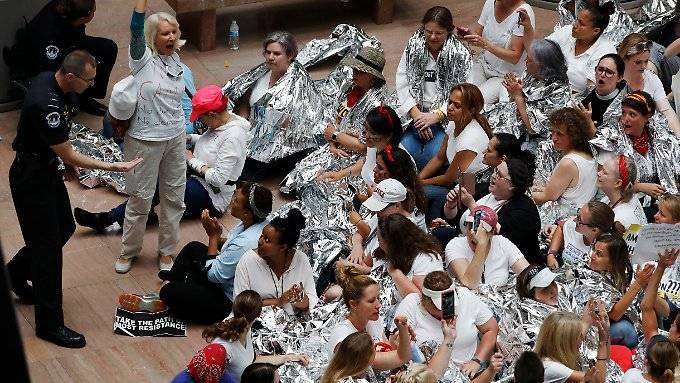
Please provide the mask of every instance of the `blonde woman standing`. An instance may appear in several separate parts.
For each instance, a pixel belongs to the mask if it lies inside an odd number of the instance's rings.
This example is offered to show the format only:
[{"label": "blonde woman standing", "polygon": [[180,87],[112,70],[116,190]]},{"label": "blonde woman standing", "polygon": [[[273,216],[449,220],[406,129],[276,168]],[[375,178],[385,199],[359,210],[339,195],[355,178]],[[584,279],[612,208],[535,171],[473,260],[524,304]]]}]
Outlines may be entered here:
[{"label": "blonde woman standing", "polygon": [[170,270],[179,238],[179,223],[185,209],[184,198],[186,180],[185,121],[181,101],[185,88],[182,76],[183,69],[177,52],[184,43],[180,38],[181,34],[178,23],[174,16],[163,12],[154,14],[144,21],[147,0],[137,0],[131,22],[131,37],[129,57],[129,64],[138,86],[136,108],[130,122],[130,127],[125,136],[125,158],[145,157],[144,163],[133,172],[126,175],[126,191],[130,197],[126,207],[123,229],[121,254],[115,264],[116,273],[127,273],[131,268],[133,260],[140,254],[147,221],[157,185],[160,202],[158,244],[158,261],[160,270]]}]

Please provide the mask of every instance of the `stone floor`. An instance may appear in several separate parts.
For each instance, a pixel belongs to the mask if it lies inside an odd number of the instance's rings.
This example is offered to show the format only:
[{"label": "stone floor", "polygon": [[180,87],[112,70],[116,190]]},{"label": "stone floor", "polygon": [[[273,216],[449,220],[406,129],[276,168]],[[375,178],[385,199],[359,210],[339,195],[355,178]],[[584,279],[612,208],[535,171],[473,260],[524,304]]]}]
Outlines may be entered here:
[{"label": "stone floor", "polygon": [[[187,338],[132,338],[113,335],[112,324],[118,295],[123,292],[143,293],[156,291],[160,285],[156,275],[156,229],[151,227],[145,237],[142,255],[130,273],[121,276],[113,271],[113,263],[120,250],[120,232],[115,230],[104,235],[96,235],[92,231],[79,227],[64,249],[63,287],[65,322],[87,336],[88,347],[78,350],[63,349],[42,341],[34,336],[33,307],[21,305],[16,306],[32,380],[36,382],[166,382],[188,362],[193,354],[204,342],[200,336],[201,327],[191,326]],[[325,37],[338,23],[349,23],[359,26],[382,41],[386,56],[385,76],[390,87],[394,87],[394,74],[406,41],[419,25],[419,21],[427,8],[442,3],[429,0],[412,0],[396,1],[394,22],[386,25],[373,25],[367,0],[356,0],[351,7],[346,7],[336,0],[277,0],[259,4],[237,7],[218,15],[218,45],[215,51],[199,52],[189,43],[181,52],[180,57],[193,70],[197,87],[213,83],[222,85],[229,79],[261,62],[261,41],[267,32],[284,28],[296,35],[301,46],[312,39]],[[0,237],[7,262],[23,244],[8,186],[8,170],[14,156],[10,145],[15,136],[18,111],[0,114]],[[129,20],[133,1],[98,0],[96,16],[87,29],[88,34],[113,38],[120,47],[118,60],[113,71],[110,85],[127,75],[127,47],[129,40]],[[71,181],[67,185],[73,205],[96,211],[107,210],[125,199],[107,188],[89,190]],[[444,1],[454,13],[456,25],[468,25],[476,22],[483,4],[481,0]],[[188,221],[181,225],[181,246],[192,240],[206,241],[207,237],[198,221]],[[237,52],[226,48],[226,30],[233,18],[241,26],[241,48]],[[535,9],[539,34],[544,35],[552,29],[556,19],[554,11]],[[150,0],[149,12],[171,10],[163,0]],[[314,78],[323,77],[336,63],[330,63],[310,70]],[[85,115],[77,118],[94,129],[101,127],[101,119]],[[234,225],[233,219],[224,218],[223,223],[228,228]],[[277,206],[283,199],[276,193]],[[276,179],[267,183],[275,188]]]}]

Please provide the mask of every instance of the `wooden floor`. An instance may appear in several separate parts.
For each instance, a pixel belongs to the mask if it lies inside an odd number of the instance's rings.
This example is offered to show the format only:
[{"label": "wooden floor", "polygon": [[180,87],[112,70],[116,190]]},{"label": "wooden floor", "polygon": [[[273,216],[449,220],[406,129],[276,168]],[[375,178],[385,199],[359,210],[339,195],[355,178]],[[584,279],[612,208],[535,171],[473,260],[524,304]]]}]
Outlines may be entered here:
[{"label": "wooden floor", "polygon": [[[188,362],[194,353],[204,342],[200,337],[201,327],[190,326],[187,338],[131,338],[112,334],[113,319],[118,295],[123,292],[144,293],[155,291],[160,287],[155,256],[157,236],[154,227],[145,235],[143,252],[130,273],[121,276],[113,271],[113,264],[120,251],[120,231],[113,231],[103,235],[95,235],[92,231],[79,227],[64,249],[63,288],[65,324],[85,334],[88,343],[85,349],[71,350],[57,347],[34,337],[33,306],[17,305],[18,321],[33,382],[167,382]],[[344,22],[360,26],[383,42],[387,61],[385,72],[389,87],[393,88],[395,71],[406,41],[417,27],[424,10],[440,2],[415,0],[396,1],[394,23],[378,26],[372,23],[369,10],[342,7],[337,0],[281,1],[242,7],[218,16],[218,50],[200,53],[189,45],[182,50],[181,58],[193,71],[198,87],[211,83],[222,84],[237,74],[262,61],[260,41],[267,32],[278,29],[288,29],[299,38],[301,46],[312,38],[325,37],[336,24]],[[0,235],[7,262],[23,244],[8,186],[8,170],[14,156],[10,145],[15,136],[18,111],[0,114]],[[113,72],[110,85],[127,74],[127,53],[129,16],[132,6],[121,6],[131,1],[98,0],[96,17],[88,27],[88,34],[112,37],[120,47],[118,60]],[[77,183],[67,183],[72,206],[97,211],[108,210],[125,199],[109,189],[87,190]],[[456,24],[467,25],[476,21],[483,4],[482,0],[444,1],[453,11]],[[208,241],[199,221],[189,221],[181,224],[181,246],[193,240]],[[237,52],[228,50],[224,43],[227,27],[231,19],[237,19],[241,28],[241,49]],[[536,9],[539,31],[544,34],[553,28],[555,12]],[[99,129],[101,119],[85,115],[78,118],[94,129]],[[169,10],[168,6],[160,0],[150,0],[150,11]],[[322,77],[331,66],[311,70],[314,78]],[[233,217],[222,220],[227,228],[234,225]],[[283,200],[275,193],[278,205]],[[276,180],[270,180],[267,184],[275,186]]]}]

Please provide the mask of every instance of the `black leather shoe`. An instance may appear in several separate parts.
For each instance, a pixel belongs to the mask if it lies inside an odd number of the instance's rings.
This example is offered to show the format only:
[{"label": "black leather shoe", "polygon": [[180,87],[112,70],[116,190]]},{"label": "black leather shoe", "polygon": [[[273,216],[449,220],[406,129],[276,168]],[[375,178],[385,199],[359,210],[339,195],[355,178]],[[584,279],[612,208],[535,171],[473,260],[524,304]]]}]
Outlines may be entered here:
[{"label": "black leather shoe", "polygon": [[83,335],[63,325],[54,329],[43,331],[36,331],[36,335],[43,340],[50,342],[62,347],[71,348],[82,348],[86,346],[86,341]]},{"label": "black leather shoe", "polygon": [[90,97],[81,98],[79,108],[81,111],[95,116],[104,116],[107,110],[107,106],[96,100]]},{"label": "black leather shoe", "polygon": [[74,208],[74,216],[75,220],[79,225],[83,226],[88,227],[94,230],[98,233],[103,233],[107,227],[111,225],[112,223],[109,217],[109,212],[99,213],[92,213],[83,209],[79,208]]}]

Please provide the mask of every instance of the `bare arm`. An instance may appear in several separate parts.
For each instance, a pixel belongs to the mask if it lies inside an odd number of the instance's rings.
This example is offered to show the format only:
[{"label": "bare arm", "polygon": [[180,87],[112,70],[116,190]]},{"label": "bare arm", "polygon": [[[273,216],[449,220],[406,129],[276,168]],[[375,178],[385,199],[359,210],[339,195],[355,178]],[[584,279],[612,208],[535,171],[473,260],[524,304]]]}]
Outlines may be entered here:
[{"label": "bare arm", "polygon": [[362,143],[358,138],[349,134],[340,132],[341,133],[337,133],[337,143],[344,147],[358,153],[366,154],[366,145]]},{"label": "bare arm", "polygon": [[437,153],[427,164],[420,172],[419,177],[424,180],[428,178],[437,173],[440,168],[445,164],[447,159],[446,154],[448,142],[448,134],[445,134],[444,140],[443,140]]},{"label": "bare arm", "polygon": [[540,205],[549,201],[556,201],[579,175],[578,174],[578,170],[574,162],[570,160],[563,160],[559,162],[555,171],[550,178],[543,191],[532,192],[532,197],[537,205]]},{"label": "bare arm", "polygon": [[468,150],[462,150],[456,153],[451,163],[443,175],[425,179],[422,181],[424,185],[431,185],[450,186],[459,178],[459,169],[461,173],[465,173],[470,165],[477,155],[474,151]]},{"label": "bare arm", "polygon": [[478,326],[477,327],[481,335],[481,339],[474,356],[481,360],[488,360],[493,353],[496,345],[496,341],[498,333],[499,328],[496,320],[493,316],[492,318],[482,325]]},{"label": "bare arm", "polygon": [[77,167],[89,169],[98,169],[117,172],[127,172],[139,164],[142,160],[141,157],[129,162],[115,162],[111,163],[98,160],[82,154],[74,150],[70,142],[67,141],[63,143],[51,146],[51,148],[66,164]]},{"label": "bare arm", "polygon": [[509,62],[513,64],[517,64],[522,56],[524,52],[524,37],[512,35],[509,48],[507,48],[492,44],[487,42],[484,46],[486,50],[502,60]]}]

